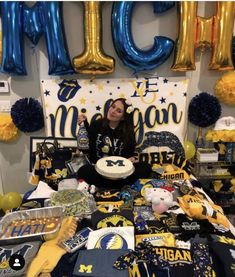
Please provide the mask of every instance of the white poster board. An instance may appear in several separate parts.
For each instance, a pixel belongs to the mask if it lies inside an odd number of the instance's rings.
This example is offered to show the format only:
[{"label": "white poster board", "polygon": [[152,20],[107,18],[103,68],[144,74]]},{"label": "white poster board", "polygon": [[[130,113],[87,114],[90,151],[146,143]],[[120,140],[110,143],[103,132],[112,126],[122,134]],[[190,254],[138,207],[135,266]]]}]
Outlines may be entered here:
[{"label": "white poster board", "polygon": [[136,138],[138,146],[144,143],[146,133],[152,139],[159,138],[159,134],[165,134],[160,138],[164,140],[166,134],[170,133],[182,143],[185,136],[187,115],[186,106],[187,91],[189,80],[184,78],[178,78],[154,77],[156,78],[108,79],[97,79],[89,80],[85,79],[71,80],[41,80],[41,92],[44,108],[46,131],[46,136],[67,137],[75,137],[77,132],[77,116],[81,113],[85,113],[89,121],[102,117],[107,110],[112,100],[121,97],[130,99],[135,109],[134,114],[134,123],[136,131]]}]

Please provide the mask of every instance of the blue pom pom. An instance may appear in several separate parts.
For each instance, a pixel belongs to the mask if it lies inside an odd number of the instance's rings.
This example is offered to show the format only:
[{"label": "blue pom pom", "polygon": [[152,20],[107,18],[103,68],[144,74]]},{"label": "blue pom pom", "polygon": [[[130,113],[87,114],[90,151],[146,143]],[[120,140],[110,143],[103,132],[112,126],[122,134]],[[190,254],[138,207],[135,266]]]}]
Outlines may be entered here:
[{"label": "blue pom pom", "polygon": [[206,92],[203,92],[193,97],[189,105],[188,112],[188,118],[190,122],[197,126],[202,127],[207,127],[215,123],[219,118],[221,114],[221,106],[218,100],[215,96],[211,95]]},{"label": "blue pom pom", "polygon": [[43,110],[41,104],[36,100],[32,98],[23,98],[15,102],[11,109],[11,116],[13,121],[17,128],[23,132],[32,132],[37,131],[44,127],[44,123]]}]

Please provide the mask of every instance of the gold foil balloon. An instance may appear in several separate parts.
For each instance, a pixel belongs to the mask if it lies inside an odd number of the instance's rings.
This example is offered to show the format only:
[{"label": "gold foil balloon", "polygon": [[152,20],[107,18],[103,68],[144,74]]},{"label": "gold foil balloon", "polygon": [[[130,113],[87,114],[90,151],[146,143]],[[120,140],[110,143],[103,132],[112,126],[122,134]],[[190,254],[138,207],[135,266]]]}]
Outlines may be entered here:
[{"label": "gold foil balloon", "polygon": [[73,58],[73,65],[76,72],[84,74],[93,74],[95,75],[112,73],[114,71],[115,59],[111,57],[104,54],[102,48],[102,27],[100,5],[100,1],[84,1],[85,17],[84,21],[85,27],[85,48],[82,54],[77,56]]},{"label": "gold foil balloon", "polygon": [[195,48],[200,48],[201,51],[204,52],[206,47],[210,48],[211,46],[212,31],[213,25],[213,17],[209,18],[205,18],[197,16],[197,28],[196,33]]},{"label": "gold foil balloon", "polygon": [[209,69],[216,70],[233,70],[232,53],[232,43],[233,31],[235,2],[229,1],[221,1],[216,2],[216,14],[209,18],[204,18],[197,15],[197,9],[198,5],[197,2],[189,1],[183,1],[179,3],[180,7],[179,11],[179,35],[176,44],[175,56],[172,68],[173,71],[180,71],[195,70],[195,48],[199,48],[203,53],[205,49],[208,46],[212,51]]},{"label": "gold foil balloon", "polygon": [[216,82],[214,90],[215,95],[219,100],[220,101],[228,105],[235,105],[235,71],[231,71],[222,75],[222,77]]},{"label": "gold foil balloon", "polygon": [[196,3],[192,2],[183,1],[179,3],[179,25],[178,32],[179,36],[176,42],[175,54],[174,63],[171,69],[174,71],[183,71],[194,70],[196,69],[195,65],[194,46],[194,39],[196,35],[196,15],[197,7]]},{"label": "gold foil balloon", "polygon": [[187,160],[193,158],[196,152],[196,149],[194,145],[191,141],[187,140],[183,142],[185,143],[183,144],[185,153],[185,157]]},{"label": "gold foil balloon", "polygon": [[233,70],[232,53],[232,41],[233,35],[234,17],[235,15],[234,11],[235,7],[235,2],[229,1],[225,1],[221,2],[217,1],[217,10],[216,15],[212,18],[214,18],[213,24],[212,45],[212,54],[211,61],[209,65],[209,69],[218,70]]},{"label": "gold foil balloon", "polygon": [[0,194],[0,209],[2,209],[2,205],[1,204],[3,196],[4,195]]},{"label": "gold foil balloon", "polygon": [[4,212],[13,208],[16,208],[20,206],[22,202],[22,198],[20,194],[16,192],[9,192],[2,197],[1,202],[1,207]]}]

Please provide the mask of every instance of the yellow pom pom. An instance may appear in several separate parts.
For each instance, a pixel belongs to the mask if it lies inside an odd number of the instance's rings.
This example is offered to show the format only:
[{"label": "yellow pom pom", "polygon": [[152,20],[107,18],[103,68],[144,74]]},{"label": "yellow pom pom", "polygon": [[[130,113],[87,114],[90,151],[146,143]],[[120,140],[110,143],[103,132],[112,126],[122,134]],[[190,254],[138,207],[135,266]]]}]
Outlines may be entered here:
[{"label": "yellow pom pom", "polygon": [[206,140],[216,142],[222,141],[225,142],[235,142],[235,130],[208,130],[206,134]]},{"label": "yellow pom pom", "polygon": [[10,114],[6,113],[0,113],[0,141],[10,141],[15,140],[18,136],[19,131],[18,129],[13,122]]},{"label": "yellow pom pom", "polygon": [[215,92],[215,96],[222,102],[229,105],[235,105],[235,71],[232,71],[225,73],[216,83],[214,90]]}]

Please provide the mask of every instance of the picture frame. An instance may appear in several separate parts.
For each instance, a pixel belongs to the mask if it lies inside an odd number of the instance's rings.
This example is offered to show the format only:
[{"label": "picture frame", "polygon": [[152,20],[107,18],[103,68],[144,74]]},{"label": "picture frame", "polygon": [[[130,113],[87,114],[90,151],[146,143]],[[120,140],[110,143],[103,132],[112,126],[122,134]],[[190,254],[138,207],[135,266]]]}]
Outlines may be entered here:
[{"label": "picture frame", "polygon": [[75,138],[70,138],[52,137],[42,137],[30,136],[30,152],[29,167],[29,171],[32,172],[34,164],[34,162],[35,154],[37,150],[38,144],[43,143],[45,140],[46,138],[46,142],[51,143],[52,143],[56,140],[58,143],[58,147],[61,148],[67,148],[71,150],[72,150],[73,153],[76,153],[77,149],[77,139]]},{"label": "picture frame", "polygon": [[79,155],[74,155],[74,156],[70,161],[66,162],[66,167],[67,167],[70,174],[76,174],[81,167],[87,164],[91,164],[87,156],[88,155],[81,155],[77,154]]}]

